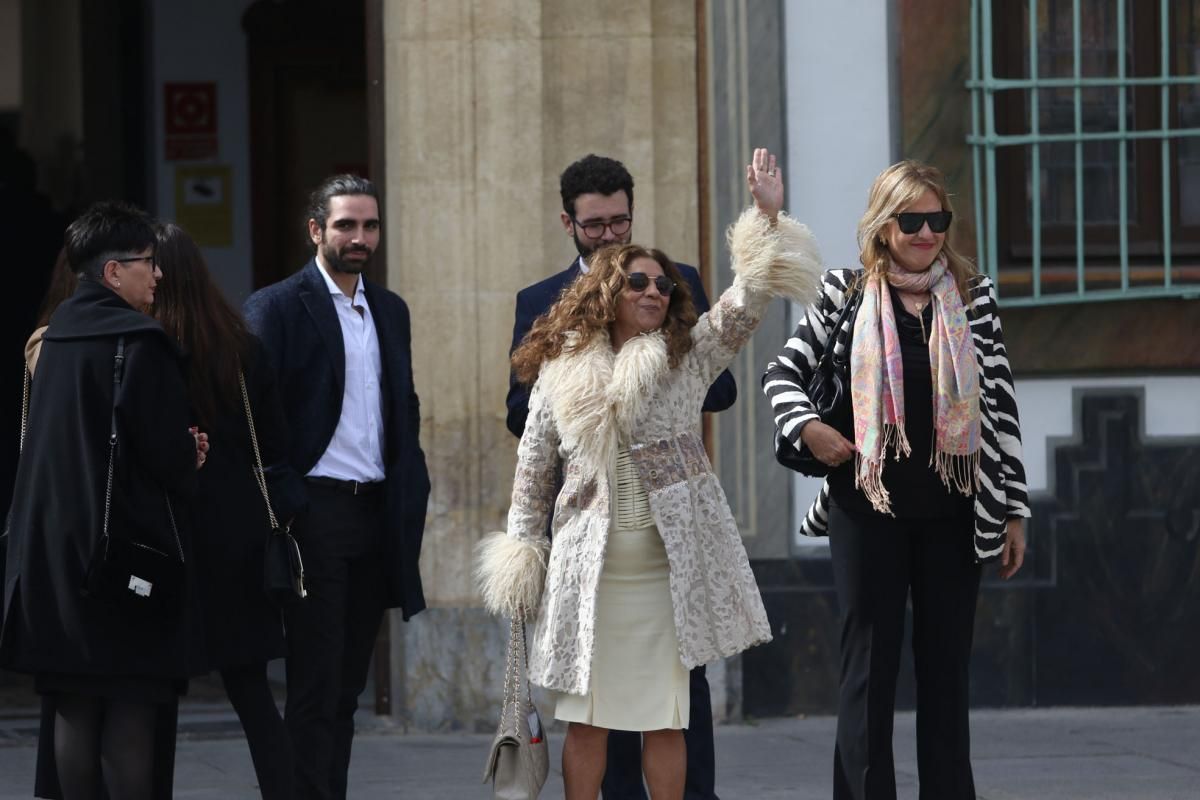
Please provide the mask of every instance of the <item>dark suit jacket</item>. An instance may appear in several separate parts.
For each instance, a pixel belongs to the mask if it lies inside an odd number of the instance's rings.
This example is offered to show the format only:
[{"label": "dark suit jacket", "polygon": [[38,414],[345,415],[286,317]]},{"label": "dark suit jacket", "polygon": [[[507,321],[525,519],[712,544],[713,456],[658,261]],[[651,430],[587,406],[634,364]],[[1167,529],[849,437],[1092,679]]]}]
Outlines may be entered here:
[{"label": "dark suit jacket", "polygon": [[[331,295],[314,259],[301,270],[285,280],[254,293],[246,302],[243,310],[251,328],[262,341],[276,374],[285,417],[291,432],[289,462],[302,476],[310,471],[328,447],[340,417],[345,377],[345,353],[341,330]],[[383,377],[384,456],[386,475],[387,528],[383,546],[388,569],[389,606],[402,608],[405,620],[425,608],[418,564],[430,484],[424,456],[419,444],[419,404],[412,380],[410,321],[407,306],[399,296],[364,279],[364,290],[375,324],[380,346]]]},{"label": "dark suit jacket", "polygon": [[[577,259],[564,270],[517,292],[514,328],[510,354],[519,346],[537,318],[548,310],[558,298],[563,289],[581,275]],[[510,387],[506,398],[507,409],[506,426],[519,439],[523,432],[528,414],[529,388],[519,383],[510,370]],[[725,369],[710,388],[703,403],[703,411],[718,412],[729,408],[736,401],[737,389],[732,373]],[[693,303],[699,315],[709,310],[709,303],[696,268],[683,264],[676,264],[691,289]]]}]

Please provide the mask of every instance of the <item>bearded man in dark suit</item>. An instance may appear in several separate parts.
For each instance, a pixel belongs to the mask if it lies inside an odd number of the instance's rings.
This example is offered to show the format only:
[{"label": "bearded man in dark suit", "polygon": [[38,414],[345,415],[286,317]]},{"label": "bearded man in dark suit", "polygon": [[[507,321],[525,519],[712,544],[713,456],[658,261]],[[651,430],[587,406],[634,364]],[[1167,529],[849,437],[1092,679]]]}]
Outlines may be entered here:
[{"label": "bearded man in dark suit", "polygon": [[286,720],[295,754],[297,799],[345,799],[357,699],[366,683],[374,643],[386,608],[401,607],[405,621],[425,608],[418,563],[430,485],[425,460],[419,444],[419,404],[412,380],[410,321],[407,306],[399,296],[361,277],[382,237],[378,195],[372,182],[350,174],[328,178],[311,196],[307,226],[315,256],[292,277],[254,293],[245,303],[246,320],[262,342],[277,376],[291,437],[288,463],[306,479],[310,510],[293,527],[304,557],[310,596],[285,608],[288,641]]},{"label": "bearded man in dark suit", "polygon": [[[633,178],[623,164],[613,159],[591,154],[569,165],[559,178],[563,209],[560,216],[565,232],[573,241],[580,256],[563,270],[517,293],[514,329],[510,353],[518,347],[538,317],[551,307],[565,288],[587,269],[587,259],[595,250],[606,245],[630,243],[633,223]],[[690,727],[684,732],[687,757],[686,800],[716,800],[711,700],[704,665],[691,670],[690,691]],[[605,800],[647,800],[642,780],[640,735],[632,732],[613,732],[609,735],[607,769],[602,789]],[[523,434],[527,416],[530,387],[521,384],[510,374],[506,422],[508,429],[518,438]],[[731,407],[738,391],[732,375],[726,369],[709,388],[702,410],[717,413]],[[707,312],[709,304],[697,269],[685,264],[676,264],[689,286],[697,314]]]}]

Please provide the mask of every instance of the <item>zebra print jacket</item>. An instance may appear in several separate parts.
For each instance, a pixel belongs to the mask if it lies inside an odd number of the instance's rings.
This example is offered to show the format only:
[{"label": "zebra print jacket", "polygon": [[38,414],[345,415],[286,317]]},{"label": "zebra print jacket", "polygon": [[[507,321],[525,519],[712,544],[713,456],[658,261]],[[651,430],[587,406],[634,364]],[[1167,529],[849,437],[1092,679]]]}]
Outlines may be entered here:
[{"label": "zebra print jacket", "polygon": [[[1030,517],[1021,451],[1020,430],[1012,376],[1007,357],[992,282],[985,276],[976,276],[970,283],[971,298],[968,310],[980,376],[981,432],[980,487],[976,494],[974,544],[977,562],[997,560],[1005,543],[1007,519]],[[762,380],[763,390],[772,405],[777,430],[799,449],[801,426],[818,415],[804,390],[831,335],[836,354],[844,353],[851,337],[848,322],[836,333],[832,331],[847,296],[847,289],[860,275],[863,270],[835,269],[823,273],[819,300],[807,307],[795,330],[776,359],[769,363]],[[830,497],[827,480],[801,525],[801,533],[810,536],[827,535]]]}]

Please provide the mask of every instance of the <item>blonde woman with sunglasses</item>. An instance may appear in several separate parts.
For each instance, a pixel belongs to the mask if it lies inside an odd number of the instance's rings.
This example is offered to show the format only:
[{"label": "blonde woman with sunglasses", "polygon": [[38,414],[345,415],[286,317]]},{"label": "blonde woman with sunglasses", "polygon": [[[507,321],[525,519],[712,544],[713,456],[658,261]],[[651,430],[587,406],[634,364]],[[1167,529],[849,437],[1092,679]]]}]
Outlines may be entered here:
[{"label": "blonde woman with sunglasses", "polygon": [[562,757],[566,798],[595,800],[601,788],[609,729],[643,733],[643,770],[652,798],[683,798],[686,755],[682,730],[689,725],[689,669],[770,640],[769,623],[732,514],[706,455],[701,436],[701,409],[708,387],[747,341],[773,296],[812,300],[821,268],[809,231],[782,212],[783,182],[773,156],[758,149],[746,174],[754,201],[730,230],[734,281],[709,312],[697,318],[686,283],[666,254],[634,245],[614,245],[595,252],[587,270],[537,322],[511,359],[518,380],[532,385],[528,418],[520,444],[507,530],[484,540],[479,571],[484,600],[492,612],[533,618],[529,680],[555,693],[555,717],[570,723]]},{"label": "blonde woman with sunglasses", "polygon": [[[953,212],[941,172],[913,160],[891,166],[876,178],[858,229],[862,270],[830,270],[823,275],[821,299],[808,307],[782,353],[767,367],[762,386],[773,406],[777,431],[786,446],[809,452],[828,469],[827,480],[801,528],[808,535],[829,535],[835,585],[842,615],[842,664],[833,797],[858,800],[896,797],[891,738],[896,685],[908,600],[911,594],[917,689],[918,770],[922,797],[974,798],[968,723],[968,669],[981,564],[998,560],[1000,577],[1009,578],[1021,568],[1025,553],[1024,518],[1029,516],[1015,397],[992,286],[953,246]],[[840,408],[822,418],[807,391],[821,357],[830,347],[848,388]]]}]

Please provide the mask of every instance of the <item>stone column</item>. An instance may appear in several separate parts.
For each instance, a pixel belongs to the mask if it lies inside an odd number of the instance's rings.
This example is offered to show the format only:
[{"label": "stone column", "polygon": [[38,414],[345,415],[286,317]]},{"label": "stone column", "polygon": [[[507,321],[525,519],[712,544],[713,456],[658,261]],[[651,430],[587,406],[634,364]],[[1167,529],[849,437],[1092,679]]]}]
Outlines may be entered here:
[{"label": "stone column", "polygon": [[592,151],[623,160],[635,177],[635,240],[661,246],[674,257],[694,264],[699,251],[697,224],[696,28],[694,0],[627,0],[601,4],[585,0],[444,0],[384,4],[388,284],[406,299],[412,311],[415,382],[422,401],[422,439],[433,484],[421,566],[430,609],[407,624],[392,619],[392,691],[394,715],[417,730],[492,729],[498,709],[507,627],[483,614],[471,576],[474,545],[485,532],[503,527],[514,472],[516,441],[503,425],[515,294],[521,288],[566,267],[575,253],[559,222],[558,174],[568,163]]}]

